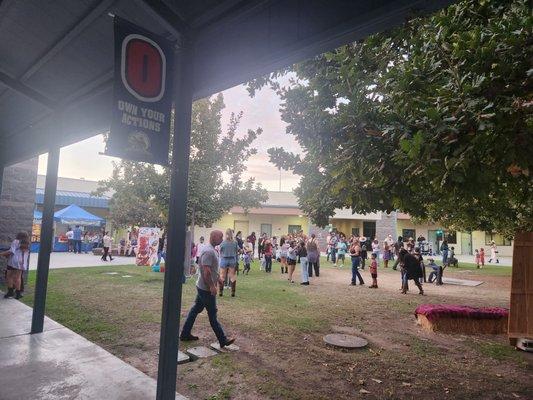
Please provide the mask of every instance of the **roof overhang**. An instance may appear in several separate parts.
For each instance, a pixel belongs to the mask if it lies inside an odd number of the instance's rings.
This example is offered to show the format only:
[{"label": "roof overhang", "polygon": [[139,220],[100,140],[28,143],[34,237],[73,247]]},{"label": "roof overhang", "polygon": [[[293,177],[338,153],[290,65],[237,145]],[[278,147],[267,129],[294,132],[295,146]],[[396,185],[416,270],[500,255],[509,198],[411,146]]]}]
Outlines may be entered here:
[{"label": "roof overhang", "polygon": [[177,47],[186,43],[193,48],[194,79],[194,99],[201,98],[371,34],[400,24],[413,13],[427,13],[450,4],[451,0],[361,0],[357,1],[335,0],[251,0],[207,0],[188,2],[177,0],[101,0],[85,1],[59,0],[53,2],[1,0],[0,5],[0,161],[0,166],[12,164],[48,151],[51,147],[64,146],[107,131],[110,125],[111,91],[113,80],[113,22],[109,14],[120,16],[153,32],[175,39]]}]

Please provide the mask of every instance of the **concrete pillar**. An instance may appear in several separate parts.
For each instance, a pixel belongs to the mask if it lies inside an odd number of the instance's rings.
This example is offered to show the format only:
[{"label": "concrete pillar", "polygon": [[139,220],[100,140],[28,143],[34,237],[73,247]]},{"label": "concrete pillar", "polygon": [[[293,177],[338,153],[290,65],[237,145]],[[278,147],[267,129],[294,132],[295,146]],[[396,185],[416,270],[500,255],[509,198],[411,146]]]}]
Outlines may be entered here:
[{"label": "concrete pillar", "polygon": [[381,219],[376,221],[376,236],[380,242],[384,240],[389,234],[396,240],[397,238],[397,212],[392,212],[389,214],[382,212],[381,215]]},{"label": "concrete pillar", "polygon": [[38,158],[35,158],[10,166],[4,168],[2,181],[0,189],[0,245],[10,244],[17,233],[23,231],[31,233],[33,221],[33,212],[35,205],[35,192],[37,176]]}]

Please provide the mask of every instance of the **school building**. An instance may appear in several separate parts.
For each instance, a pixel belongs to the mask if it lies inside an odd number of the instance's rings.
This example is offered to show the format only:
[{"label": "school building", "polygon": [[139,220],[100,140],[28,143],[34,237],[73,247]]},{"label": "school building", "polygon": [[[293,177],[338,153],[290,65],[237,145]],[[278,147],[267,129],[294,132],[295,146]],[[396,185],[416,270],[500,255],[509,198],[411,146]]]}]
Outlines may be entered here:
[{"label": "school building", "polygon": [[[356,234],[371,238],[377,236],[381,241],[390,234],[396,239],[399,235],[406,239],[412,237],[416,240],[421,235],[433,244],[435,250],[444,238],[455,248],[456,254],[472,254],[474,249],[485,248],[487,255],[491,240],[495,240],[500,256],[512,256],[512,242],[500,235],[481,231],[466,232],[452,231],[438,224],[415,224],[409,215],[401,212],[386,213],[380,212],[364,214],[352,213],[351,209],[338,209],[330,220],[330,224],[323,229],[313,225],[300,209],[295,195],[291,192],[282,192],[270,191],[267,200],[260,207],[249,209],[247,213],[240,207],[234,207],[218,221],[210,227],[195,227],[194,232],[195,242],[201,236],[207,237],[212,229],[225,230],[230,227],[236,232],[241,231],[244,238],[254,231],[257,237],[262,233],[279,237],[283,235],[302,231],[307,234],[315,233],[322,247],[325,248],[326,237],[330,230],[336,230],[347,235]],[[92,194],[97,189],[97,182],[81,179],[59,178],[56,205],[58,209],[71,204],[77,204],[94,214],[105,218],[109,216],[109,193],[101,197],[97,197]],[[41,208],[44,184],[44,177],[38,175],[35,196],[37,209]]]},{"label": "school building", "polygon": [[381,241],[390,234],[395,238],[401,236],[406,240],[412,236],[415,240],[420,236],[425,237],[432,245],[435,251],[445,237],[448,241],[449,245],[454,247],[456,254],[470,255],[476,249],[485,248],[487,255],[492,239],[496,243],[500,256],[512,256],[512,242],[501,235],[483,231],[463,232],[450,230],[438,224],[414,224],[408,214],[397,212],[389,213],[379,212],[364,214],[352,213],[351,209],[337,209],[328,226],[323,229],[312,224],[299,208],[296,196],[291,192],[268,192],[269,198],[258,208],[249,209],[247,214],[241,207],[235,207],[210,227],[195,227],[194,232],[195,241],[201,236],[207,237],[212,229],[225,230],[230,227],[236,232],[241,231],[244,238],[254,231],[257,237],[262,233],[279,237],[289,233],[302,231],[307,234],[315,233],[324,250],[326,237],[330,230],[334,230],[345,233],[346,235],[355,234],[371,238],[376,236]]}]

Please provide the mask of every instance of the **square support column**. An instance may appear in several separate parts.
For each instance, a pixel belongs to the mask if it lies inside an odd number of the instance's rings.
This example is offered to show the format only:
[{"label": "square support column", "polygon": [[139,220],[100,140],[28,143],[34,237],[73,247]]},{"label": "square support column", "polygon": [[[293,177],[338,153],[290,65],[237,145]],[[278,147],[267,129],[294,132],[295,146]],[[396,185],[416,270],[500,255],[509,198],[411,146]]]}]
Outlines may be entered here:
[{"label": "square support column", "polygon": [[4,170],[4,166],[2,165],[0,165],[0,197],[1,199],[2,190],[3,178]]},{"label": "square support column", "polygon": [[171,179],[168,226],[166,270],[164,280],[163,302],[160,341],[157,387],[157,400],[174,400],[176,395],[177,360],[179,341],[179,320],[181,306],[182,284],[184,277],[184,266],[186,246],[188,180],[190,145],[192,102],[192,68],[193,62],[189,48],[183,48],[175,53],[174,70],[174,120],[173,145],[171,169]]},{"label": "square support column", "polygon": [[42,218],[40,247],[38,255],[37,272],[32,319],[31,333],[41,333],[43,329],[48,278],[50,258],[53,244],[53,236],[54,210],[58,176],[58,168],[60,153],[60,148],[56,148],[49,151],[48,155],[47,170],[46,176]]}]

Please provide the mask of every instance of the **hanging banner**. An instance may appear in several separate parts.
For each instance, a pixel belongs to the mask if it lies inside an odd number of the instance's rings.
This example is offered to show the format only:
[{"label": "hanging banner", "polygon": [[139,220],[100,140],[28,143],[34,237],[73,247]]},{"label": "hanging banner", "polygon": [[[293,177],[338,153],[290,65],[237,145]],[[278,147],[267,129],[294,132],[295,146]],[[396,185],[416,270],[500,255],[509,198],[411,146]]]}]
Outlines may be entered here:
[{"label": "hanging banner", "polygon": [[143,227],[139,229],[137,241],[136,266],[150,266],[154,265],[157,261],[158,255],[157,256],[158,251],[160,232],[159,228]]},{"label": "hanging banner", "polygon": [[149,32],[120,18],[114,17],[115,58],[113,106],[111,128],[107,142],[105,154],[131,160],[166,165],[168,160],[172,95],[172,62],[173,58],[172,43],[166,39]]}]

